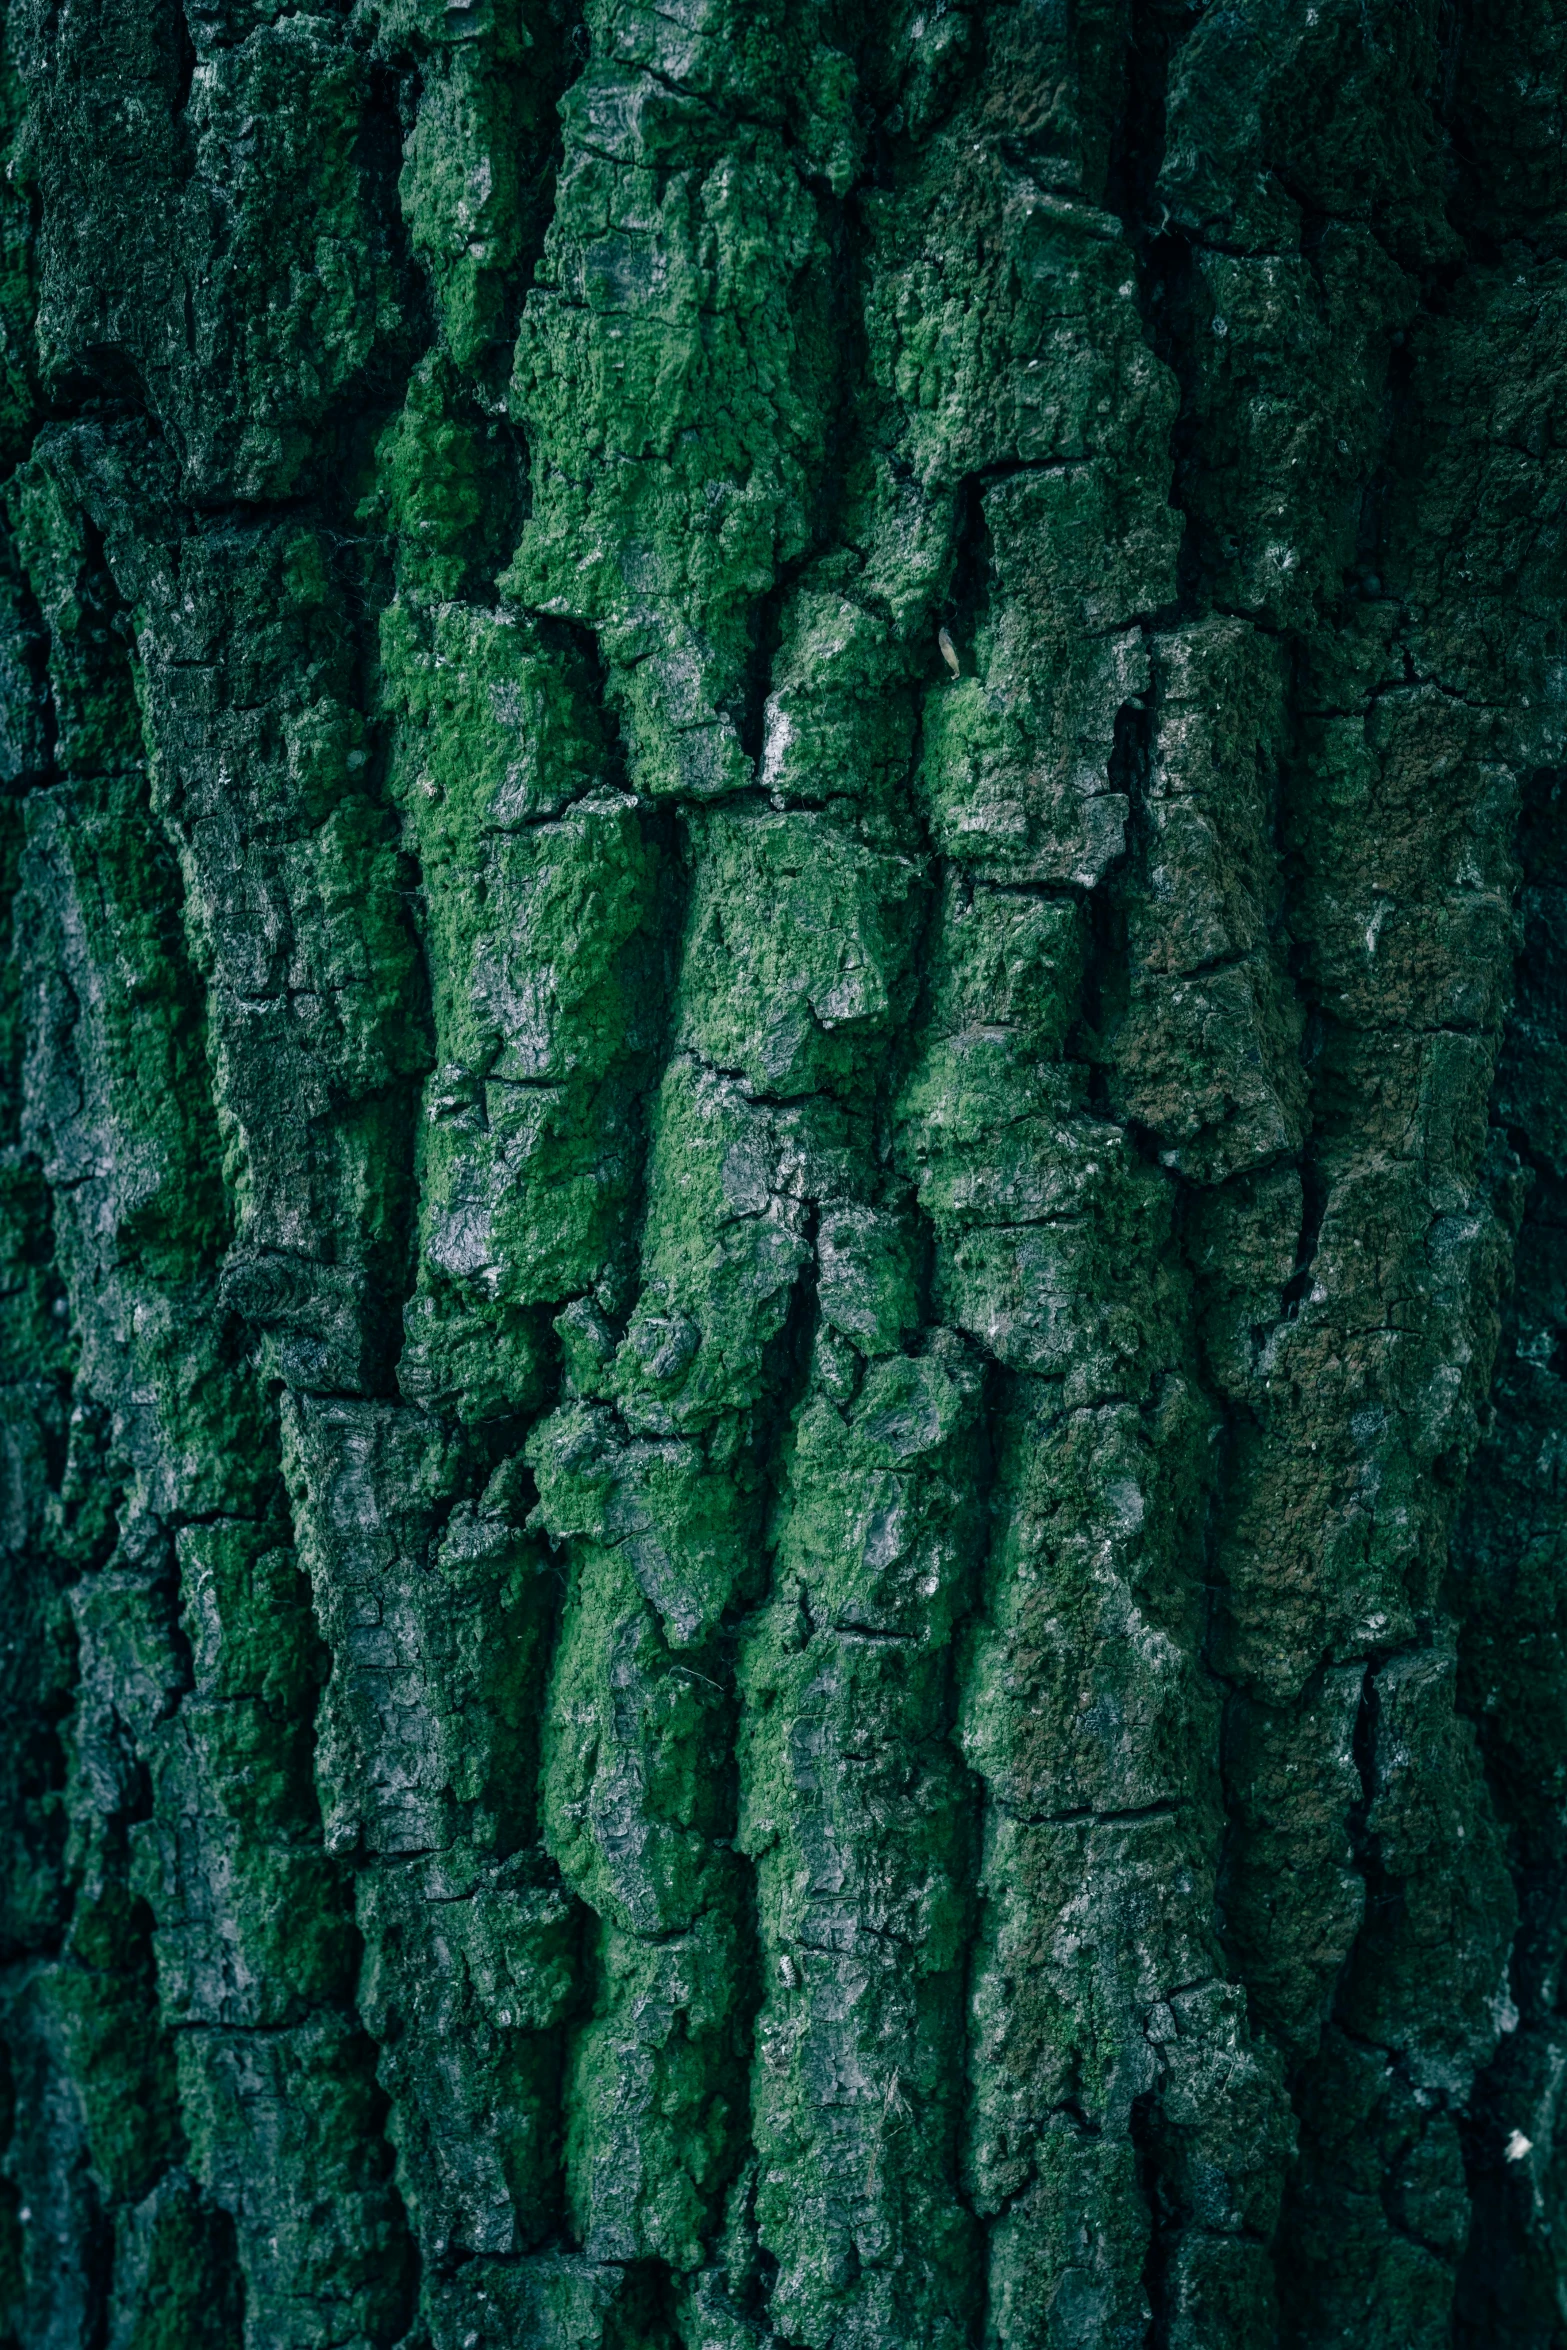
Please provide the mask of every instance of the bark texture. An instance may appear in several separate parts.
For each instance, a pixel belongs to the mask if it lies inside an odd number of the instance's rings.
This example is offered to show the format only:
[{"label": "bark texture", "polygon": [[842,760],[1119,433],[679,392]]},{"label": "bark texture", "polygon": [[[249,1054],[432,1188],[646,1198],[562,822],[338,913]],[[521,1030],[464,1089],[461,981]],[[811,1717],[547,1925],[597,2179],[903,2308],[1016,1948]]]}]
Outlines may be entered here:
[{"label": "bark texture", "polygon": [[608,0],[10,0],[0,101],[0,868],[14,921],[0,992],[0,1542],[5,1549],[0,2344],[25,2350],[1562,2350],[1567,2332],[1567,1840],[1567,7],[1551,0]]}]

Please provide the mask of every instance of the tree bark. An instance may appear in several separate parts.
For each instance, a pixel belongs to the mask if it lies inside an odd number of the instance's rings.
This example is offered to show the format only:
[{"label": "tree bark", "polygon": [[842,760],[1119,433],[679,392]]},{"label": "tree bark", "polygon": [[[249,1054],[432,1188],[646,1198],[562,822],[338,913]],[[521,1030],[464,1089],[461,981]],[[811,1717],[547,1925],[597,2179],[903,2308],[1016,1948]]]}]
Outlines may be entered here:
[{"label": "tree bark", "polygon": [[4,1629],[0,2347],[33,2350],[1473,2350],[1567,2346],[1567,2175],[1553,2133],[1567,2062],[1567,638],[1567,10],[1560,0],[966,0],[322,0],[9,0],[0,130],[0,867],[13,918],[0,998]]}]

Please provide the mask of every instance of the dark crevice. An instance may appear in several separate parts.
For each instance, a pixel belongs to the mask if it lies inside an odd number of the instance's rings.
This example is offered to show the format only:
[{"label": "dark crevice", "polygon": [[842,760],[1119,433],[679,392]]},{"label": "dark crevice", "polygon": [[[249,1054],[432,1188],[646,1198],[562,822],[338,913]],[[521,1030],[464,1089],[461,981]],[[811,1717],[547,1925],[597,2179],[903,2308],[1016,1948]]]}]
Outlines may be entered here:
[{"label": "dark crevice", "polygon": [[603,2350],[680,2350],[681,2342],[674,2277],[666,2262],[646,2260],[625,2264],[623,2285],[608,2313],[603,2336]]},{"label": "dark crevice", "polygon": [[740,746],[755,775],[760,773],[766,703],[773,684],[774,670],[782,639],[784,605],[801,566],[787,568],[751,613],[751,651],[734,719]]},{"label": "dark crevice", "polygon": [[[963,1755],[958,1735],[963,1705],[962,1663],[973,1651],[975,1636],[988,1617],[988,1588],[999,1529],[997,1522],[1002,1460],[1002,1431],[1009,1413],[1017,1408],[1017,1381],[992,1360],[985,1365],[973,1468],[973,1506],[977,1529],[968,1600],[954,1622],[948,1654],[945,1734],[957,1757],[968,1798],[970,1880],[966,1889],[969,1926],[964,1948],[960,2043],[952,2070],[961,2087],[954,2101],[954,2142],[947,2151],[953,2198],[975,2221],[983,2242],[992,2237],[999,2214],[981,2212],[965,2187],[959,2147],[965,2123],[965,2103],[972,2090],[976,1971],[984,1946],[980,1925],[984,1897],[980,1885],[988,1793],[984,1780]],[[990,2323],[991,2300],[987,2257],[976,2316],[980,2332]]]},{"label": "dark crevice", "polygon": [[1308,1149],[1300,1159],[1303,1207],[1294,1268],[1281,1293],[1282,1317],[1290,1322],[1297,1319],[1312,1290],[1316,1257],[1329,1196],[1329,1186],[1313,1152]]},{"label": "dark crevice", "polygon": [[1455,2338],[1461,2350],[1486,2350],[1499,2339],[1544,2348],[1559,2322],[1559,2289],[1534,2154],[1508,2159],[1515,2134],[1534,2139],[1542,2091],[1559,2059],[1567,1940],[1567,1856],[1557,1791],[1567,1766],[1554,1690],[1567,1622],[1555,1578],[1536,1565],[1558,1508],[1550,1462],[1567,1429],[1559,1266],[1567,1195],[1557,1168],[1559,1122],[1553,1071],[1560,1061],[1567,994],[1558,908],[1567,902],[1567,776],[1550,768],[1524,777],[1519,815],[1520,919],[1513,1005],[1505,1028],[1490,1109],[1499,1208],[1516,1233],[1514,1283],[1503,1309],[1502,1334],[1482,1435],[1450,1553],[1447,1600],[1461,1626],[1458,1703],[1474,1725],[1490,1795],[1504,1833],[1520,1917],[1508,1974],[1513,2016],[1489,2067],[1479,2075],[1463,2118],[1464,2157],[1475,2216],[1460,2271]]},{"label": "dark crevice", "polygon": [[[1192,261],[1190,241],[1171,227],[1157,187],[1165,156],[1167,92],[1172,59],[1202,12],[1191,0],[1133,0],[1127,98],[1110,153],[1105,202],[1121,221],[1133,251],[1138,299],[1148,344],[1178,380],[1182,398],[1171,440],[1171,504],[1184,510],[1183,485],[1200,460],[1194,403],[1195,373],[1189,349]],[[1188,515],[1177,557],[1178,617],[1199,617],[1208,595],[1196,522]]]},{"label": "dark crevice", "polygon": [[[962,673],[972,674],[975,644],[989,611],[993,565],[991,538],[984,505],[985,475],[978,471],[965,476],[958,491],[954,524],[954,546],[950,583],[939,620]],[[951,667],[938,640],[933,641],[927,658],[931,677],[938,677]]]},{"label": "dark crevice", "polygon": [[179,4],[173,11],[176,52],[176,68],[171,100],[171,113],[176,124],[180,124],[188,106],[197,62],[197,50],[192,36],[187,9]]},{"label": "dark crevice", "polygon": [[1129,2129],[1139,2190],[1146,2210],[1149,2233],[1141,2270],[1144,2300],[1148,2313],[1147,2350],[1166,2350],[1171,2340],[1171,2265],[1180,2227],[1180,2215],[1170,2195],[1168,2158],[1161,2142],[1161,2089],[1144,2092],[1133,2101],[1129,2115]]},{"label": "dark crevice", "polygon": [[1129,941],[1124,885],[1140,832],[1156,727],[1156,694],[1151,686],[1146,694],[1120,704],[1115,714],[1106,778],[1111,791],[1124,799],[1128,810],[1124,846],[1101,880],[1083,895],[1087,916],[1087,945],[1077,1019],[1067,1039],[1064,1056],[1087,1067],[1090,1107],[1102,1118],[1119,1122],[1111,1097],[1115,1031],[1126,1010],[1130,989]]}]

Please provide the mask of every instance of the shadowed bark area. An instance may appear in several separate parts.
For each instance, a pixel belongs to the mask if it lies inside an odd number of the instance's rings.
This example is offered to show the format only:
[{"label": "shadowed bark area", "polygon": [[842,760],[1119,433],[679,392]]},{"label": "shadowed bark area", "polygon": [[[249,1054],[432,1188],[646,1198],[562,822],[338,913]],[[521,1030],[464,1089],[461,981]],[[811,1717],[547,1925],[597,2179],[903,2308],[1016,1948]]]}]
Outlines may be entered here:
[{"label": "shadowed bark area", "polygon": [[1562,0],[668,0],[6,0],[0,80],[0,1613],[0,2350],[1567,2350],[1567,7]]}]

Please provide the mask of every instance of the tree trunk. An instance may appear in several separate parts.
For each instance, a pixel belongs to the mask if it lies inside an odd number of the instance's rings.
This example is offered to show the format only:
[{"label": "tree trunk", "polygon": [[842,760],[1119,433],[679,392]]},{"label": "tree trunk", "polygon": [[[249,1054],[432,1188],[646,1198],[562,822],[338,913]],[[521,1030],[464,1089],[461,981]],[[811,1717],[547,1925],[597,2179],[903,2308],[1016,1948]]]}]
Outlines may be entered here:
[{"label": "tree trunk", "polygon": [[597,0],[318,0],[9,1],[0,200],[0,820],[15,949],[0,994],[5,1749],[0,2344],[20,2350],[1404,2350],[1567,2345],[1567,2173],[1552,2145],[1567,2056],[1567,643],[1562,632],[1567,429],[1567,8],[1562,0]]}]

